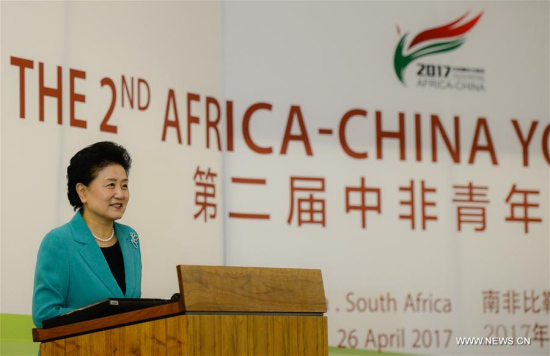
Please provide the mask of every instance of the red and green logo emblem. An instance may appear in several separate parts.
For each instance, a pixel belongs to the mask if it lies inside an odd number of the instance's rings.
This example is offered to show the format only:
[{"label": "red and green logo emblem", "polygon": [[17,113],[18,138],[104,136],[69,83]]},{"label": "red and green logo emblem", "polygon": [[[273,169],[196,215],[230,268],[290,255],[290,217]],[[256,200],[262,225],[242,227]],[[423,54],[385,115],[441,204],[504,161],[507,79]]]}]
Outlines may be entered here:
[{"label": "red and green logo emblem", "polygon": [[[406,49],[406,39],[409,33],[405,33],[401,38],[397,46],[394,57],[394,69],[399,80],[404,84],[404,73],[406,68],[412,61],[425,56],[440,53],[448,52],[456,49],[464,43],[464,35],[474,27],[483,14],[483,10],[475,17],[465,23],[462,22],[470,13],[466,13],[454,21],[445,25],[425,30],[417,35],[410,43]],[[398,33],[400,32],[398,27]]]}]

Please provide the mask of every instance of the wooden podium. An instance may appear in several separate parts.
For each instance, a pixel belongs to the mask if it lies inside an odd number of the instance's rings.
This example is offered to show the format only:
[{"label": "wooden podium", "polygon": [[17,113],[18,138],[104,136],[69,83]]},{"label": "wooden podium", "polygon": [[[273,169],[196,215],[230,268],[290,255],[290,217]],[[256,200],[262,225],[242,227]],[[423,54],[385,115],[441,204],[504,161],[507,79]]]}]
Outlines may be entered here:
[{"label": "wooden podium", "polygon": [[41,342],[41,355],[184,355],[328,355],[326,305],[321,270],[262,268],[195,266],[181,265],[177,267],[181,299],[176,302],[140,310],[48,329],[33,329],[34,342]]}]

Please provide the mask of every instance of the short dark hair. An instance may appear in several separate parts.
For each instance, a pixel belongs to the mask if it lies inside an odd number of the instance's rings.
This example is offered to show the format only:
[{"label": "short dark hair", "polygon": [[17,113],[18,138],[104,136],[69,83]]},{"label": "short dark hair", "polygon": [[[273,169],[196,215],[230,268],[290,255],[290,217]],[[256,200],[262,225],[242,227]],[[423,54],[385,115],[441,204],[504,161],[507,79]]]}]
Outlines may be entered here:
[{"label": "short dark hair", "polygon": [[79,196],[76,190],[76,184],[81,183],[87,186],[96,178],[99,171],[110,164],[120,164],[124,169],[128,176],[131,165],[131,158],[127,150],[123,147],[113,142],[107,141],[103,141],[88,146],[76,153],[70,160],[70,164],[67,168],[67,195],[70,203],[74,208],[75,211],[83,206]]}]

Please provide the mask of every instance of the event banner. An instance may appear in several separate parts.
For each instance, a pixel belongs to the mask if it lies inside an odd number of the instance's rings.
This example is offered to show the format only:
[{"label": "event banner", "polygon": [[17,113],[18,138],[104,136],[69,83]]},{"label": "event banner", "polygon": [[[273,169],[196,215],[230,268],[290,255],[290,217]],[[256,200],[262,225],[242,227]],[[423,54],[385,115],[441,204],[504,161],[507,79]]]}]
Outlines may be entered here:
[{"label": "event banner", "polygon": [[[83,147],[98,141],[114,141],[127,148],[134,161],[129,175],[130,199],[125,215],[120,221],[137,230],[141,246],[143,271],[142,297],[169,297],[179,290],[176,268],[178,264],[223,265],[222,211],[210,213],[219,218],[207,224],[193,216],[201,209],[195,203],[195,182],[206,170],[209,179],[221,179],[221,152],[205,149],[205,138],[193,129],[193,141],[180,146],[175,135],[165,127],[165,116],[180,115],[185,123],[189,112],[196,117],[205,117],[205,102],[209,96],[221,97],[221,3],[150,2],[2,2],[2,36],[1,40],[2,96],[1,119],[2,159],[1,293],[2,313],[30,314],[36,256],[42,239],[50,230],[69,221],[75,213],[67,200],[67,168],[70,158]],[[220,203],[224,191],[218,186],[211,194]]]},{"label": "event banner", "polygon": [[71,156],[82,147],[99,140],[113,140],[127,147],[133,157],[130,206],[122,222],[137,229],[143,247],[143,296],[169,296],[177,290],[175,264],[203,264],[321,269],[327,298],[330,347],[422,354],[520,354],[547,355],[550,351],[550,220],[549,2],[407,2],[84,2],[2,3],[2,178],[2,313],[30,314],[35,254],[44,235],[74,215],[66,199],[65,169]]},{"label": "event banner", "polygon": [[549,2],[406,2],[296,2],[258,3],[231,2],[224,4],[224,120],[231,123],[224,150],[227,264],[238,265],[321,268],[328,300],[329,344],[336,347],[422,354],[529,354],[548,355],[550,350],[549,179],[550,151],[549,100]]}]

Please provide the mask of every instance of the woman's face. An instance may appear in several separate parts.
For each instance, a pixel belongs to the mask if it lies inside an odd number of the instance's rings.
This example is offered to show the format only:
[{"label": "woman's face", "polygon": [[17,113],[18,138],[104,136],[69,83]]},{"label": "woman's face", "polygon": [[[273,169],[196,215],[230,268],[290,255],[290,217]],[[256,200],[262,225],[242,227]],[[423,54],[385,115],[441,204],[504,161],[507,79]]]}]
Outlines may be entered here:
[{"label": "woman's face", "polygon": [[96,178],[87,186],[81,186],[81,190],[77,189],[79,192],[85,213],[89,216],[97,219],[113,221],[122,218],[129,200],[129,196],[128,177],[123,167],[118,164],[110,164],[98,172]]}]

